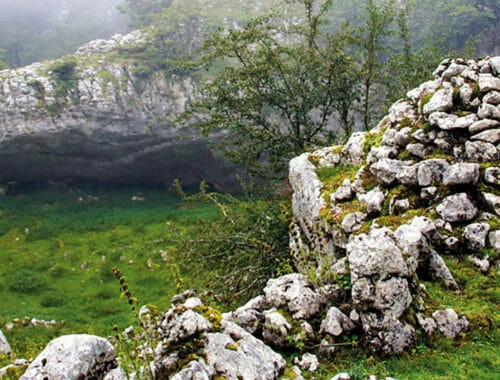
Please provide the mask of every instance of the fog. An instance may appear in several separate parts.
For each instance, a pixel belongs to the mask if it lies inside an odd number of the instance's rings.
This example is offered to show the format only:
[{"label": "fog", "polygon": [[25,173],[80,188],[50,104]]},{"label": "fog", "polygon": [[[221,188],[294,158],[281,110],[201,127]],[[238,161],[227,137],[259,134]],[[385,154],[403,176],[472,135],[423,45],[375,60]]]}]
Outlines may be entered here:
[{"label": "fog", "polygon": [[127,31],[128,20],[115,8],[122,0],[0,0],[0,58],[12,67],[22,66],[39,60],[56,58],[73,52],[83,43],[96,38],[106,38],[115,33],[122,33]]}]

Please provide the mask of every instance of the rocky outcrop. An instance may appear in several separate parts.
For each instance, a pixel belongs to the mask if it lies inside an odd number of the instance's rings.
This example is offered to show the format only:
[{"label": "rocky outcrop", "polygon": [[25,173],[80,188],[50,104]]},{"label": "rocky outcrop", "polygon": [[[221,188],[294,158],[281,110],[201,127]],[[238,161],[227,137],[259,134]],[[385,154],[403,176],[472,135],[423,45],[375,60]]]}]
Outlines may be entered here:
[{"label": "rocky outcrop", "polygon": [[[500,69],[497,57],[478,61],[444,60],[434,72],[435,79],[421,85],[391,107],[388,114],[373,131],[355,133],[344,146],[337,146],[302,155],[292,160],[290,167],[290,182],[293,188],[293,206],[295,221],[290,234],[290,245],[298,268],[304,273],[316,273],[318,284],[346,287],[345,276],[349,278],[348,293],[349,321],[362,330],[367,348],[378,353],[387,354],[402,352],[413,345],[417,329],[429,334],[439,331],[448,338],[456,338],[469,327],[468,320],[451,309],[434,311],[423,302],[426,296],[419,279],[438,281],[452,292],[460,287],[443,258],[450,254],[465,255],[485,274],[491,265],[485,250],[492,249],[498,251],[497,234],[500,198],[498,178],[500,158]],[[337,317],[330,330],[322,327],[320,332],[344,333],[350,329],[340,329],[342,317]],[[341,302],[332,299],[326,304],[330,311],[342,305],[346,309],[346,297]]]},{"label": "rocky outcrop", "polygon": [[68,335],[57,338],[50,342],[46,347],[29,366],[25,373],[21,377],[22,380],[37,379],[81,379],[86,378],[103,379],[106,374],[118,366],[115,356],[114,348],[105,338],[90,335],[82,334],[80,335]]},{"label": "rocky outcrop", "polygon": [[108,40],[93,41],[80,48],[74,56],[67,56],[55,61],[37,63],[18,69],[0,71],[0,183],[49,179],[79,179],[106,182],[158,184],[169,184],[178,177],[186,186],[197,184],[203,179],[220,189],[235,189],[234,168],[222,164],[211,153],[207,145],[212,140],[205,138],[190,138],[196,133],[193,129],[178,124],[175,120],[196,93],[196,88],[190,78],[181,78],[174,75],[166,78],[163,73],[141,74],[133,60],[127,58],[117,49],[142,43],[144,36],[136,32],[124,36],[118,35]]}]

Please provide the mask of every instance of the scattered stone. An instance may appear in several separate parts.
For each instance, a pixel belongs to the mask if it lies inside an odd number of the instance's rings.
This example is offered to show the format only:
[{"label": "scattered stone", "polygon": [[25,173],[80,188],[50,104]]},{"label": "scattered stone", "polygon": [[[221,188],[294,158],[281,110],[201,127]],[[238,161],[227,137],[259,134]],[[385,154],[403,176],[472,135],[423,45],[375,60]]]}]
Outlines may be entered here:
[{"label": "scattered stone", "polygon": [[500,215],[500,196],[497,195],[492,193],[482,193],[483,196],[488,205],[492,208],[497,215]]},{"label": "scattered stone", "polygon": [[500,91],[500,78],[495,77],[491,74],[481,74],[480,73],[478,82],[479,88],[479,90],[484,93],[486,92],[493,91]]},{"label": "scattered stone", "polygon": [[341,185],[337,189],[333,194],[332,192],[331,198],[332,202],[339,202],[351,200],[353,198],[354,194],[351,188],[351,182],[349,179],[345,179]]},{"label": "scattered stone", "polygon": [[51,341],[29,366],[25,373],[20,379],[25,380],[53,379],[68,380],[83,378],[101,378],[111,370],[118,366],[115,356],[114,348],[105,338],[90,335],[83,334],[79,335],[68,335],[62,336]]},{"label": "scattered stone", "polygon": [[349,331],[355,328],[354,323],[344,314],[336,307],[330,307],[325,318],[321,323],[320,329],[320,333],[326,333],[331,335],[337,337],[348,331]]},{"label": "scattered stone", "polygon": [[490,267],[489,256],[486,256],[482,259],[479,258],[475,256],[471,255],[472,256],[468,256],[468,260],[478,267],[483,274],[485,274],[489,271]]},{"label": "scattered stone", "polygon": [[317,356],[313,354],[308,353],[304,353],[299,361],[298,357],[294,359],[294,363],[298,365],[299,365],[302,370],[306,370],[310,372],[314,372],[318,369],[319,365],[319,362]]},{"label": "scattered stone", "polygon": [[500,230],[494,230],[489,233],[489,244],[495,251],[496,252],[500,252]]},{"label": "scattered stone", "polygon": [[282,314],[277,311],[271,311],[263,313],[265,318],[262,335],[264,340],[269,343],[277,347],[286,347],[288,343],[285,338],[287,337],[292,328],[291,324],[287,320]]},{"label": "scattered stone", "polygon": [[417,165],[413,165],[411,166],[402,166],[400,167],[396,176],[397,180],[402,184],[409,187],[414,187],[418,185],[418,181],[417,174],[418,167]]},{"label": "scattered stone", "polygon": [[414,144],[409,144],[406,146],[406,150],[415,156],[423,159],[426,156],[431,152],[429,148],[425,146],[421,143],[416,143]]},{"label": "scattered stone", "polygon": [[425,187],[421,189],[421,193],[420,195],[422,199],[429,200],[435,199],[435,195],[436,196],[438,192],[438,188],[434,186],[428,186],[430,187]]},{"label": "scattered stone", "polygon": [[485,169],[484,177],[484,181],[489,184],[498,185],[500,185],[500,168],[496,167],[489,167]]},{"label": "scattered stone", "polygon": [[493,105],[497,105],[500,104],[500,92],[498,91],[490,91],[490,92],[486,94],[483,98],[483,102]]},{"label": "scattered stone", "polygon": [[486,242],[488,234],[490,227],[488,223],[475,223],[467,225],[464,229],[463,236],[466,242],[467,246],[470,250],[477,251],[486,247]]},{"label": "scattered stone", "polygon": [[379,214],[382,210],[383,204],[385,200],[385,196],[378,186],[373,189],[365,194],[361,195],[358,197],[360,204],[366,206],[366,210],[368,215]]},{"label": "scattered stone", "polygon": [[420,314],[422,313],[417,313],[416,315],[418,324],[419,324],[422,329],[429,336],[431,336],[437,328],[437,326],[436,321],[432,318],[425,318]]},{"label": "scattered stone", "polygon": [[469,323],[465,316],[459,317],[455,310],[448,308],[449,309],[435,311],[432,315],[437,324],[438,328],[446,337],[450,339],[454,339],[458,337],[461,333],[467,331],[469,328]]},{"label": "scattered stone", "polygon": [[446,221],[451,223],[462,222],[467,222],[473,220],[477,216],[478,212],[477,208],[474,205],[469,199],[466,193],[459,193],[461,194],[452,195],[445,198],[442,203],[437,206],[436,209],[437,213]]},{"label": "scattered stone", "polygon": [[408,210],[410,207],[410,203],[408,198],[402,199],[397,199],[394,197],[390,199],[389,206],[389,214],[392,215],[397,214],[395,215],[401,214]]},{"label": "scattered stone", "polygon": [[413,345],[415,337],[415,329],[410,325],[404,324],[400,321],[389,316],[381,315],[374,313],[363,313],[361,316],[363,329],[368,340],[368,347],[374,352],[386,355],[401,353]]},{"label": "scattered stone", "polygon": [[0,355],[7,354],[11,352],[11,348],[5,336],[1,330],[0,331]]}]

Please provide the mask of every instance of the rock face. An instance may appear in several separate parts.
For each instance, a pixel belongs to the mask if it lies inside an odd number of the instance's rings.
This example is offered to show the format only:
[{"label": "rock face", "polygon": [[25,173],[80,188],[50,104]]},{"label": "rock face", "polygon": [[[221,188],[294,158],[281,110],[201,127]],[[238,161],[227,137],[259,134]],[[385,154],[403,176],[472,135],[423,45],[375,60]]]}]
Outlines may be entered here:
[{"label": "rock face", "polygon": [[[500,115],[499,79],[495,64],[499,57],[477,61],[444,60],[434,72],[435,78],[408,92],[407,97],[394,104],[385,118],[371,132],[354,134],[344,147],[338,146],[303,155],[291,161],[289,178],[293,189],[293,207],[295,222],[290,234],[290,245],[298,267],[305,275],[315,269],[318,284],[351,289],[341,303],[330,297],[326,304],[328,318],[322,322],[320,332],[332,335],[350,333],[342,325],[345,315],[337,308],[350,306],[349,321],[354,324],[356,334],[362,331],[368,349],[380,354],[400,353],[413,345],[417,330],[430,334],[439,331],[452,340],[469,327],[468,320],[451,309],[443,311],[427,310],[419,279],[439,282],[448,290],[459,290],[459,285],[446,264],[446,254],[463,254],[485,274],[490,268],[489,257],[482,250],[497,250],[499,205]],[[317,167],[343,165],[342,170],[327,182],[342,185],[330,188],[315,176]],[[347,269],[341,275],[338,271],[339,266]],[[313,286],[310,291],[319,291]]]},{"label": "rock face", "polygon": [[96,336],[81,334],[83,335],[66,335],[53,340],[46,347],[29,366],[26,371],[20,379],[24,380],[55,379],[67,380],[88,378],[99,379],[103,379],[106,374],[118,366],[116,360],[113,346],[105,339]]},{"label": "rock face", "polygon": [[48,179],[79,179],[106,182],[160,184],[170,185],[177,177],[186,185],[198,184],[203,178],[217,189],[231,189],[235,188],[234,168],[223,165],[213,157],[207,145],[212,138],[186,138],[196,133],[191,128],[181,126],[174,120],[196,93],[195,87],[189,78],[170,77],[165,79],[161,74],[139,75],[132,62],[120,58],[116,48],[139,43],[144,39],[140,33],[135,32],[124,36],[118,35],[108,40],[98,40],[81,47],[74,56],[69,56],[53,62],[36,63],[23,68],[0,71],[0,183],[11,181],[28,181]]}]

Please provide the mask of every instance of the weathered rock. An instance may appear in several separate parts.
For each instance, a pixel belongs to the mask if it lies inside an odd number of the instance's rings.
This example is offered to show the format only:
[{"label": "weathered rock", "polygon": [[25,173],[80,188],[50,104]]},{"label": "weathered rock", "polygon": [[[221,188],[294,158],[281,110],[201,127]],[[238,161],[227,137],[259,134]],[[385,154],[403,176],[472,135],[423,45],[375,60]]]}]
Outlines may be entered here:
[{"label": "weathered rock", "polygon": [[458,337],[461,333],[467,331],[469,328],[469,323],[465,316],[459,317],[455,310],[448,308],[449,309],[435,311],[432,315],[436,322],[439,330],[449,339],[454,339]]},{"label": "weathered rock", "polygon": [[470,140],[478,140],[486,142],[493,144],[497,144],[500,140],[500,129],[496,128],[494,129],[489,129],[472,136]]},{"label": "weathered rock", "polygon": [[492,193],[483,193],[483,196],[488,205],[492,208],[497,215],[500,215],[500,196]]},{"label": "weathered rock", "polygon": [[374,351],[383,354],[389,354],[400,353],[412,346],[415,338],[415,330],[411,325],[405,324],[389,316],[384,316],[373,313],[363,313],[361,316],[363,328],[364,331],[368,340],[369,348]]},{"label": "weathered rock", "polygon": [[424,234],[424,235],[431,243],[435,244],[439,244],[441,241],[441,237],[434,222],[430,218],[423,216],[415,216],[410,222],[409,226],[415,228]]},{"label": "weathered rock", "polygon": [[[224,164],[212,154],[209,147],[220,135],[186,139],[197,132],[191,127],[185,127],[173,121],[185,109],[185,105],[197,97],[197,90],[191,79],[172,76],[166,79],[162,73],[154,73],[146,79],[135,76],[133,64],[120,58],[101,59],[97,54],[112,53],[115,47],[141,43],[145,38],[137,32],[125,36],[115,36],[108,41],[90,43],[71,59],[63,58],[54,62],[37,63],[21,68],[4,71],[0,74],[0,183],[15,180],[22,182],[41,180],[71,179],[123,183],[160,184],[170,186],[175,179],[181,180],[184,186],[198,185],[203,178],[217,189],[233,191],[240,187],[234,177],[236,166]],[[60,80],[56,65],[73,75],[74,80]]]},{"label": "weathered rock", "polygon": [[498,185],[500,185],[500,168],[496,167],[489,167],[485,169],[484,177],[484,181],[489,184]]},{"label": "weathered rock", "polygon": [[422,313],[416,313],[417,321],[420,326],[425,332],[428,336],[431,336],[437,328],[437,326],[436,321],[432,318],[425,318],[420,314]]},{"label": "weathered rock", "polygon": [[409,161],[403,161],[391,159],[381,159],[373,165],[371,165],[370,170],[376,178],[377,182],[384,186],[389,186],[394,183],[397,177],[400,167],[404,166],[408,166],[413,163]]},{"label": "weathered rock", "polygon": [[475,251],[482,249],[486,247],[486,242],[488,234],[490,227],[488,223],[474,223],[467,225],[464,229],[463,236],[467,244],[467,247],[472,250]]},{"label": "weathered rock", "polygon": [[401,246],[404,246],[408,256],[406,261],[409,271],[409,275],[411,276],[416,273],[421,255],[429,253],[429,245],[427,239],[420,229],[410,225],[406,224],[398,227],[395,232],[396,237],[398,238]]},{"label": "weathered rock", "polygon": [[496,251],[494,252],[500,252],[500,230],[496,230],[490,232],[488,237],[490,246]]},{"label": "weathered rock", "polygon": [[105,338],[90,335],[83,334],[79,335],[70,335],[62,336],[51,341],[41,353],[34,360],[20,379],[25,380],[34,379],[68,379],[93,378],[97,379],[102,378],[112,369],[118,367],[113,347]]},{"label": "weathered rock", "polygon": [[404,278],[391,278],[386,281],[378,281],[375,286],[375,297],[373,305],[373,308],[379,311],[386,316],[390,316],[396,319],[400,317],[408,308],[411,305],[412,297],[409,290],[408,281]]},{"label": "weathered rock", "polygon": [[378,214],[381,212],[385,198],[384,193],[380,190],[378,186],[373,189],[365,194],[358,196],[360,204],[366,206],[366,210],[369,215]]},{"label": "weathered rock", "polygon": [[386,279],[393,275],[408,276],[408,267],[403,257],[403,253],[393,232],[387,228],[378,228],[370,230],[369,235],[363,234],[351,237],[346,249],[348,258],[350,265],[352,282],[354,283],[358,278],[376,275],[382,280]]},{"label": "weathered rock", "polygon": [[496,120],[487,119],[483,119],[476,122],[469,127],[469,131],[471,134],[475,134],[480,132],[494,128],[500,125],[500,122]]},{"label": "weathered rock", "polygon": [[166,318],[160,323],[160,327],[165,340],[170,343],[175,343],[184,340],[201,333],[211,330],[212,324],[202,315],[192,310],[187,310],[176,316],[177,310],[172,308],[171,311],[167,313]]},{"label": "weathered rock", "polygon": [[215,369],[216,375],[224,377],[228,379],[250,379],[273,380],[277,378],[286,365],[285,360],[261,341],[250,334],[232,322],[222,321],[223,333],[206,333],[207,343],[204,350],[206,357],[207,364],[211,367]]},{"label": "weathered rock", "polygon": [[411,187],[417,186],[418,182],[417,173],[418,169],[418,165],[413,165],[409,166],[402,166],[400,167],[396,177],[399,182],[406,186]]},{"label": "weathered rock", "polygon": [[479,172],[480,166],[476,163],[456,163],[456,164],[449,166],[444,173],[443,178],[443,184],[447,186],[460,185],[465,185],[469,184],[474,185],[478,183],[479,177]]},{"label": "weathered rock", "polygon": [[350,380],[352,379],[348,373],[344,372],[337,374],[329,380]]},{"label": "weathered rock", "polygon": [[432,185],[433,183],[442,181],[443,176],[446,171],[449,167],[449,163],[443,159],[429,159],[420,162],[416,165],[418,166],[417,173],[417,178],[419,186],[426,187]]},{"label": "weathered rock", "polygon": [[413,144],[409,144],[406,146],[406,150],[415,156],[423,159],[426,156],[430,153],[430,149],[421,143],[417,143]]},{"label": "weathered rock", "polygon": [[268,343],[276,347],[285,347],[289,344],[286,339],[291,331],[292,327],[285,317],[278,311],[270,311],[264,313],[265,318],[262,335],[263,339]]},{"label": "weathered rock", "polygon": [[317,356],[309,353],[304,353],[299,361],[298,359],[296,363],[297,364],[304,370],[306,370],[310,372],[314,372],[318,369],[319,365],[319,362]]},{"label": "weathered rock", "polygon": [[336,307],[330,307],[325,318],[321,323],[320,328],[320,333],[326,333],[331,335],[337,337],[355,328],[354,323],[344,314]]},{"label": "weathered rock", "polygon": [[498,91],[490,91],[490,92],[486,94],[483,98],[483,102],[493,105],[497,105],[500,104],[500,92]]},{"label": "weathered rock", "polygon": [[468,257],[468,260],[478,267],[483,274],[486,274],[489,270],[491,265],[489,260],[489,256],[486,256],[482,259],[479,258],[475,256],[472,255]]},{"label": "weathered rock", "polygon": [[322,308],[326,302],[325,297],[317,293],[309,288],[303,288],[300,294],[288,303],[288,308],[291,313],[294,319],[308,319],[312,317],[318,313]]},{"label": "weathered rock", "polygon": [[349,179],[345,179],[343,182],[331,196],[331,200],[334,202],[340,202],[350,200],[353,198],[354,194],[351,188],[351,182]]},{"label": "weathered rock", "polygon": [[212,378],[213,374],[210,373],[208,368],[199,361],[193,361],[189,362],[187,366],[180,371],[174,375],[169,378],[172,380],[209,380]]},{"label": "weathered rock", "polygon": [[351,136],[347,142],[342,152],[344,158],[344,162],[348,163],[352,165],[357,165],[361,164],[365,155],[364,150],[364,143],[366,135],[366,132],[354,132]]},{"label": "weathered rock", "polygon": [[461,194],[452,195],[445,198],[442,203],[437,206],[436,209],[437,213],[446,221],[451,223],[460,222],[465,222],[473,220],[477,215],[478,211],[477,209],[465,193],[459,193]]},{"label": "weathered rock", "polygon": [[7,354],[11,352],[11,348],[5,336],[1,330],[0,331],[0,355]]},{"label": "weathered rock", "polygon": [[449,269],[441,256],[435,251],[431,250],[429,257],[429,268],[430,274],[434,279],[441,280],[445,286],[449,289],[454,290],[458,290],[458,285]]},{"label": "weathered rock", "polygon": [[361,228],[363,223],[366,219],[367,218],[367,214],[362,212],[357,211],[359,212],[350,213],[346,215],[343,219],[341,223],[342,229],[347,233],[351,233],[357,231]]},{"label": "weathered rock", "polygon": [[498,152],[496,148],[493,144],[487,142],[481,141],[467,141],[465,144],[465,155],[468,160],[472,162],[487,162],[496,161],[499,156]]},{"label": "weathered rock", "polygon": [[480,73],[478,82],[479,88],[479,90],[484,93],[484,92],[495,91],[500,91],[500,78],[495,77],[491,74],[481,74]]},{"label": "weathered rock", "polygon": [[445,112],[451,110],[453,106],[453,91],[451,87],[447,87],[436,91],[427,104],[424,105],[423,110],[424,114],[428,115],[434,112]]},{"label": "weathered rock", "polygon": [[309,288],[311,285],[309,281],[305,275],[296,273],[288,274],[275,279],[269,279],[263,291],[265,295],[267,303],[278,308],[286,305],[291,301],[301,296],[305,290]]}]

